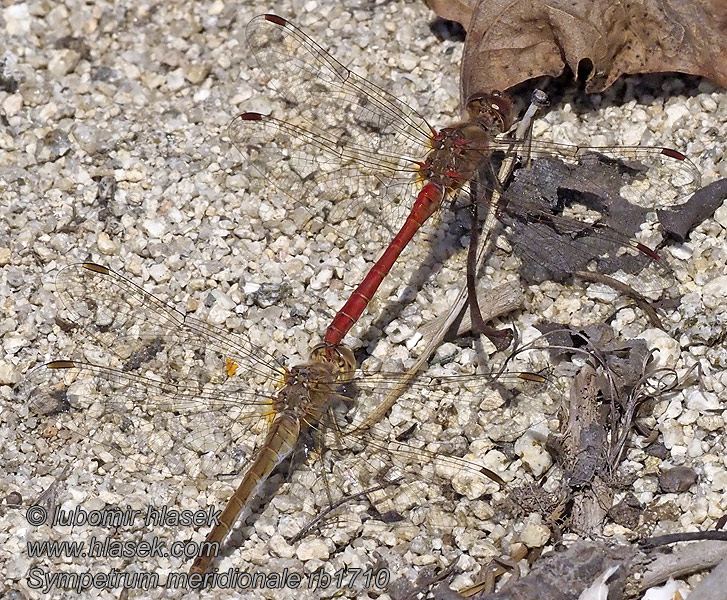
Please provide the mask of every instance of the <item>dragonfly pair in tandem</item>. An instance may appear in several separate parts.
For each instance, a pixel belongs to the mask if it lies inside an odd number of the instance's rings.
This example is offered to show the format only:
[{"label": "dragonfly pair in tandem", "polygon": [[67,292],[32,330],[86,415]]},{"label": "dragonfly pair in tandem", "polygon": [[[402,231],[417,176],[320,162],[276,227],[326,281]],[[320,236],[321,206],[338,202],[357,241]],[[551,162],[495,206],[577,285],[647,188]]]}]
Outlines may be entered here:
[{"label": "dragonfly pair in tandem", "polygon": [[[507,386],[507,376],[421,377],[396,407],[400,428],[394,430],[390,421],[376,429],[359,427],[372,407],[401,382],[397,375],[360,376],[351,353],[341,343],[410,239],[446,199],[468,191],[493,156],[523,148],[522,141],[494,138],[512,124],[510,101],[500,94],[482,94],[467,100],[468,120],[437,132],[413,109],[341,65],[295,26],[275,15],[255,17],[246,30],[249,46],[270,79],[270,85],[295,107],[294,119],[245,112],[232,123],[229,134],[246,156],[274,185],[339,229],[348,221],[352,232],[374,220],[400,232],[330,325],[322,346],[313,350],[307,363],[287,370],[244,337],[213,328],[164,304],[123,276],[93,262],[71,266],[60,272],[57,291],[94,348],[95,361],[56,360],[31,373],[26,384],[29,411],[45,417],[64,416],[69,408],[87,408],[87,431],[107,448],[135,461],[159,465],[172,475],[187,472],[199,477],[244,471],[243,481],[207,540],[222,541],[268,476],[303,438],[318,457],[334,465],[317,492],[329,507],[348,497],[365,497],[379,514],[408,514],[426,526],[451,528],[468,519],[452,498],[443,497],[424,482],[443,476],[466,502],[489,492],[501,477],[485,468],[466,445],[441,443],[437,439],[463,440],[448,430],[474,414],[477,422],[468,426],[484,451],[528,428],[527,413],[505,403],[493,385]],[[636,148],[597,148],[612,160],[638,161],[642,198],[649,191],[662,202],[676,201],[698,178],[690,162],[672,149]],[[579,165],[594,149],[531,141],[526,146],[530,156],[549,156]],[[658,260],[653,251],[615,231],[600,226],[613,251],[632,250]],[[563,217],[529,208],[524,216],[539,224],[564,225]],[[191,571],[204,573],[211,558],[199,557]],[[521,374],[510,377],[519,385],[539,377]],[[355,408],[348,400],[356,393]]]}]

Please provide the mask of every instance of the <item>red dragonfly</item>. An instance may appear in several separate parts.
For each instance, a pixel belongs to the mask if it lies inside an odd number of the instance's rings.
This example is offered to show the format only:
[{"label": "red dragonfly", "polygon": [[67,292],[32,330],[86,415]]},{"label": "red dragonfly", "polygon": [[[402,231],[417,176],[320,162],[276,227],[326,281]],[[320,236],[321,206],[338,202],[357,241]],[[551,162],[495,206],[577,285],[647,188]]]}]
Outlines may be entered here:
[{"label": "red dragonfly", "polygon": [[[337,228],[359,231],[382,223],[398,233],[329,326],[323,342],[333,347],[339,344],[360,316],[407,244],[447,198],[453,200],[462,192],[470,191],[473,180],[480,190],[489,186],[480,175],[496,155],[521,149],[531,157],[553,157],[577,165],[595,152],[617,161],[638,162],[642,174],[640,179],[653,189],[654,203],[672,203],[696,188],[700,177],[696,168],[681,152],[666,148],[632,147],[584,147],[534,141],[496,139],[496,135],[507,131],[514,121],[510,99],[499,93],[473,95],[467,100],[465,120],[437,131],[411,107],[342,65],[306,34],[282,17],[266,14],[253,18],[247,27],[247,38],[250,50],[269,79],[269,84],[286,102],[284,119],[249,111],[238,116],[230,126],[231,139],[252,164],[276,187],[316,216]],[[651,249],[614,232],[608,234],[623,246],[659,259]],[[532,221],[552,220],[551,215],[535,214]],[[503,188],[502,182],[493,182],[489,188]],[[495,170],[491,166],[486,171],[494,177]]]}]

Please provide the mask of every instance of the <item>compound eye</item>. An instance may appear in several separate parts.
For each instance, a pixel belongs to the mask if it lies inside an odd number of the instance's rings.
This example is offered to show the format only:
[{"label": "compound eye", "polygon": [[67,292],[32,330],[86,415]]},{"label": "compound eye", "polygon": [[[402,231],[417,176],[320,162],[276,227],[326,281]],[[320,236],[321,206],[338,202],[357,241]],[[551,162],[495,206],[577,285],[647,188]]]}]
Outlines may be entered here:
[{"label": "compound eye", "polygon": [[486,129],[497,129],[501,131],[507,131],[513,123],[512,104],[509,98],[498,90],[490,93],[478,93],[471,95],[466,104],[468,114],[470,118],[478,122]]}]

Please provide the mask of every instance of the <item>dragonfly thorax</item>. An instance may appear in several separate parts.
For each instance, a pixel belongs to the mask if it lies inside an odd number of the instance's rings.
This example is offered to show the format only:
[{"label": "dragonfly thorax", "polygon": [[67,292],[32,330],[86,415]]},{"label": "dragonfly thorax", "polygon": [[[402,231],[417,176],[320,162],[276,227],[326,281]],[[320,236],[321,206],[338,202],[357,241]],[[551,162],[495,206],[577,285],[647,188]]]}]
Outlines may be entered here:
[{"label": "dragonfly thorax", "polygon": [[472,122],[466,122],[440,130],[433,138],[433,148],[428,155],[420,170],[421,175],[424,180],[437,184],[447,191],[455,191],[459,189],[468,181],[475,176],[484,156],[484,151],[488,148],[490,137],[484,129]]},{"label": "dragonfly thorax", "polygon": [[313,349],[309,361],[294,367],[286,373],[283,387],[278,393],[274,403],[275,413],[289,411],[308,422],[317,422],[339,396],[337,392],[340,384],[351,377],[355,369],[355,359],[352,352],[343,345],[332,349],[325,346],[320,346]]}]

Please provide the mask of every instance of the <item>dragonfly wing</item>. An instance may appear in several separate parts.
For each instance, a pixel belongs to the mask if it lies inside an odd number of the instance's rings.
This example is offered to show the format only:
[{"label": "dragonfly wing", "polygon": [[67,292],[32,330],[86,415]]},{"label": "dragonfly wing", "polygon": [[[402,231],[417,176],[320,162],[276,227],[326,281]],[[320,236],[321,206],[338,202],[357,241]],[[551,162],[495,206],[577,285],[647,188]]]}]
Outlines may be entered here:
[{"label": "dragonfly wing", "polygon": [[93,364],[80,361],[58,360],[38,367],[29,373],[17,393],[31,418],[25,422],[35,424],[42,436],[62,442],[70,432],[81,438],[89,438],[100,461],[122,469],[130,463],[136,463],[132,470],[150,469],[152,465],[164,470],[166,476],[177,476],[184,473],[193,478],[210,478],[223,473],[232,474],[237,473],[253,450],[265,428],[263,414],[271,409],[263,396],[251,393],[223,391],[215,384],[192,380],[181,382]]},{"label": "dragonfly wing", "polygon": [[246,29],[248,47],[269,79],[269,85],[293,106],[296,114],[309,123],[314,123],[318,128],[348,141],[353,147],[387,155],[408,155],[428,149],[432,131],[425,119],[409,106],[392,95],[346,68],[303,32],[285,19],[274,15],[261,15],[251,20]]},{"label": "dragonfly wing", "polygon": [[[204,358],[211,372],[216,367],[222,380],[226,379],[229,365],[237,365],[237,375],[249,377],[256,375],[262,379],[279,377],[283,368],[274,363],[274,359],[252,343],[245,335],[231,334],[226,330],[203,322],[179,311],[147,292],[123,275],[103,266],[92,263],[77,263],[62,269],[56,279],[57,292],[74,322],[83,328],[97,346],[119,360],[126,369],[137,369],[157,356],[164,356],[169,379],[186,364],[193,364],[195,355]],[[96,357],[92,362],[100,362]]]},{"label": "dragonfly wing", "polygon": [[[535,423],[543,418],[542,404],[547,396],[533,393],[532,382],[518,375],[502,376],[496,381],[512,390],[498,389],[492,376],[420,377],[397,402],[386,417],[374,426],[363,429],[359,427],[396,384],[397,376],[375,375],[355,380],[356,402],[354,409],[344,409],[322,424],[321,434],[325,437],[323,461],[330,466],[324,470],[326,486],[321,485],[315,501],[324,515],[327,511],[326,502],[345,507],[330,512],[330,519],[335,520],[337,532],[347,522],[358,528],[366,519],[385,528],[387,521],[400,521],[399,527],[418,525],[436,531],[446,531],[465,524],[472,515],[468,503],[501,489],[510,462],[495,448],[498,443],[515,441]],[[542,379],[534,385],[542,392]]]},{"label": "dragonfly wing", "polygon": [[79,360],[58,360],[36,368],[26,379],[19,394],[29,413],[39,418],[39,425],[58,420],[62,430],[70,430],[99,444],[104,453],[141,462],[159,462],[173,472],[190,470],[179,461],[193,453],[205,456],[204,463],[219,463],[214,472],[236,472],[240,458],[248,455],[255,446],[255,436],[266,429],[265,415],[271,413],[271,399],[283,370],[267,362],[268,357],[243,336],[235,336],[175,310],[118,273],[95,263],[80,263],[64,268],[57,277],[57,290],[74,323],[82,329],[78,344]]},{"label": "dragonfly wing", "polygon": [[392,227],[399,227],[410,208],[416,193],[415,170],[411,162],[399,156],[376,153],[358,148],[344,140],[334,138],[332,132],[323,131],[311,124],[299,125],[257,113],[243,113],[230,124],[229,135],[247,161],[276,188],[292,200],[290,211],[298,227],[303,226],[303,220],[312,217],[321,222],[350,233],[374,220],[380,222],[382,218]]},{"label": "dragonfly wing", "polygon": [[271,183],[320,220],[335,225],[348,218],[352,223],[341,228],[345,234],[374,222],[399,227],[413,202],[414,195],[408,185],[416,178],[417,161],[422,161],[429,151],[432,130],[418,113],[396,98],[343,66],[300,30],[282,18],[272,15],[261,15],[251,21],[246,30],[248,46],[269,79],[269,83],[286,101],[285,114],[277,117],[246,113],[235,119],[230,129],[231,138],[241,152]]}]

